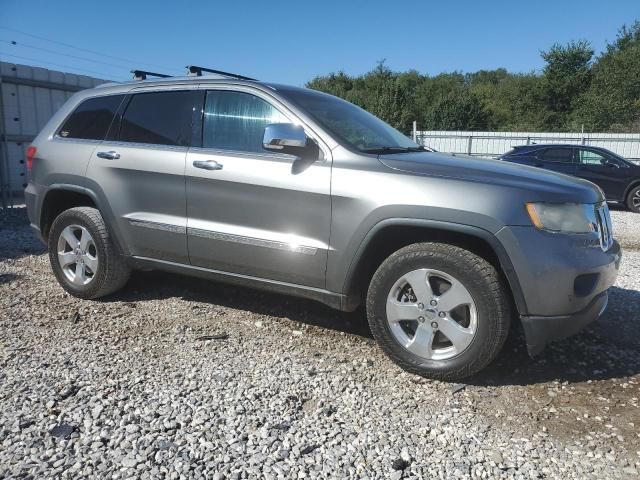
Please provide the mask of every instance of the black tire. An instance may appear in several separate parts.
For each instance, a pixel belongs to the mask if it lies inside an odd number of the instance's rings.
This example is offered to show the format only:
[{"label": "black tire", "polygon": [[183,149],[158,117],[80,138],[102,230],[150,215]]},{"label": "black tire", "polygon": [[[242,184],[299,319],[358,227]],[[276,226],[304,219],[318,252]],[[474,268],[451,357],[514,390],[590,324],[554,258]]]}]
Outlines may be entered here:
[{"label": "black tire", "polygon": [[[441,380],[459,380],[477,373],[488,365],[498,354],[507,338],[511,321],[511,304],[508,292],[499,274],[493,266],[482,258],[464,249],[449,244],[433,243],[419,243],[400,249],[385,260],[376,271],[369,286],[367,298],[367,314],[370,327],[374,337],[388,356],[406,371],[429,378]],[[447,273],[463,284],[473,299],[477,313],[477,323],[475,336],[466,349],[452,358],[437,360],[423,358],[404,348],[394,337],[387,321],[387,298],[396,281],[409,272],[424,268],[436,270]]]},{"label": "black tire", "polygon": [[640,184],[631,189],[627,196],[626,203],[627,208],[633,212],[640,213]]},{"label": "black tire", "polygon": [[[120,289],[125,285],[129,278],[131,270],[111,239],[106,225],[100,213],[97,209],[89,207],[75,207],[61,213],[54,221],[50,230],[48,240],[49,258],[54,273],[61,286],[68,292],[74,296],[85,299],[96,299],[110,294]],[[63,230],[70,225],[77,225],[85,228],[91,236],[95,245],[96,255],[99,264],[89,283],[85,285],[78,285],[69,280],[63,271],[58,256],[58,241]]]}]

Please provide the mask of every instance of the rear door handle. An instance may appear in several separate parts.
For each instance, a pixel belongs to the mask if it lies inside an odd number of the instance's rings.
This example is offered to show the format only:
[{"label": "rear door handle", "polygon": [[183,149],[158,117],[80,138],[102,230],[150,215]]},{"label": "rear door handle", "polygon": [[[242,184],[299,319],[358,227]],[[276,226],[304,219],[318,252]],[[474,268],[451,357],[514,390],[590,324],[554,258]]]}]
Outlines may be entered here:
[{"label": "rear door handle", "polygon": [[97,152],[97,157],[104,159],[114,160],[120,158],[120,154],[115,151],[108,151],[104,152]]},{"label": "rear door handle", "polygon": [[207,170],[221,170],[223,169],[223,165],[214,160],[197,160],[193,162],[193,166],[197,168],[199,168]]}]

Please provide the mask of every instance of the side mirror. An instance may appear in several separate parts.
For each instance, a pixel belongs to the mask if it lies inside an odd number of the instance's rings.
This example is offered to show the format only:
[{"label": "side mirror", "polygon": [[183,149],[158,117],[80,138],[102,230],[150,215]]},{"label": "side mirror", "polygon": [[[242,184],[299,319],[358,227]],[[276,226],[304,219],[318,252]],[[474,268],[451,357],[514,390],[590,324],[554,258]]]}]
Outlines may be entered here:
[{"label": "side mirror", "polygon": [[266,126],[264,130],[263,141],[263,147],[265,150],[290,154],[301,156],[304,152],[308,144],[308,138],[305,133],[303,127],[289,123],[273,123]]},{"label": "side mirror", "polygon": [[612,168],[620,168],[620,165],[616,161],[609,159],[607,161],[606,159],[605,165]]}]

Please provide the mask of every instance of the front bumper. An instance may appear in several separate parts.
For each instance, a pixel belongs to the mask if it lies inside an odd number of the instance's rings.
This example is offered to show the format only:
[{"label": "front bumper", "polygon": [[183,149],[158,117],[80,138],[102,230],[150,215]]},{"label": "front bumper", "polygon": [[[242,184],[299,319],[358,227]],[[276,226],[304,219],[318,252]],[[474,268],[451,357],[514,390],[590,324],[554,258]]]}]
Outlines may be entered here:
[{"label": "front bumper", "polygon": [[596,296],[586,308],[579,312],[571,315],[546,317],[544,316],[522,316],[521,319],[525,334],[528,353],[532,357],[540,353],[548,343],[570,337],[578,332],[587,325],[600,317],[606,308],[608,303],[608,292],[606,291]]},{"label": "front bumper", "polygon": [[524,303],[524,309],[519,304],[519,312],[524,329],[528,350],[532,356],[541,352],[547,343],[573,335],[589,323],[597,319],[606,307],[609,289],[616,281],[622,255],[620,245],[616,241],[604,252],[600,247],[597,235],[593,234],[577,236],[542,232],[532,227],[507,227],[500,231],[497,236],[505,248],[512,262]]}]

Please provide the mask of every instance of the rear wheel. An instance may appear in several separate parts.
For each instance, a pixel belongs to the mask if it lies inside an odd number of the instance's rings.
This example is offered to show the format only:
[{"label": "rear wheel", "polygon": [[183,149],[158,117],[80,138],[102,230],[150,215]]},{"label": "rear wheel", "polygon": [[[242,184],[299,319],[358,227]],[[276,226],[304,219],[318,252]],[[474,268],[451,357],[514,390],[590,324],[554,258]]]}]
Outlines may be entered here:
[{"label": "rear wheel", "polygon": [[367,313],[372,333],[387,355],[406,370],[430,378],[452,380],[460,379],[478,372],[492,361],[500,350],[507,336],[511,318],[508,294],[496,269],[484,259],[464,249],[447,244],[421,243],[403,248],[386,259],[375,273],[369,288],[367,300]]},{"label": "rear wheel", "polygon": [[627,197],[627,206],[632,212],[640,213],[640,184],[631,189]]},{"label": "rear wheel", "polygon": [[115,247],[100,213],[97,209],[88,207],[76,207],[63,212],[54,220],[49,235],[48,242],[50,263],[58,281],[65,290],[77,297],[88,299],[95,299],[117,291],[128,281],[130,269]]}]

